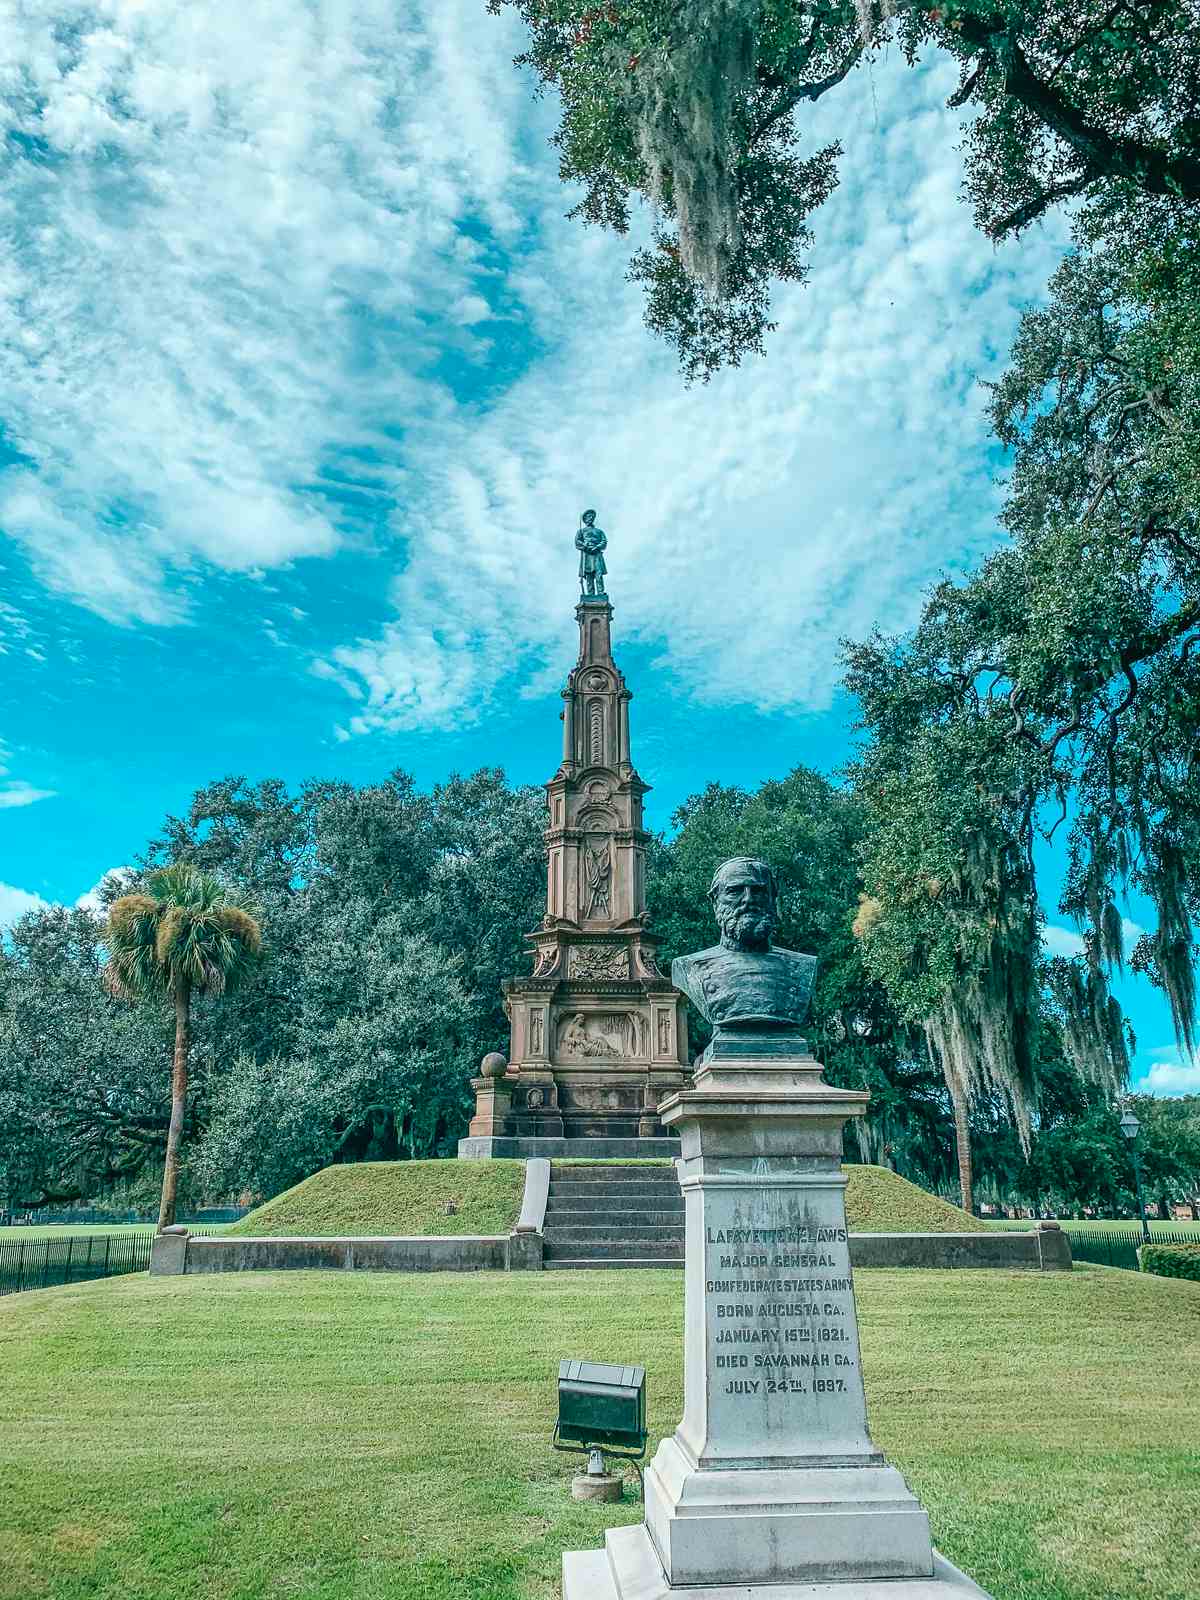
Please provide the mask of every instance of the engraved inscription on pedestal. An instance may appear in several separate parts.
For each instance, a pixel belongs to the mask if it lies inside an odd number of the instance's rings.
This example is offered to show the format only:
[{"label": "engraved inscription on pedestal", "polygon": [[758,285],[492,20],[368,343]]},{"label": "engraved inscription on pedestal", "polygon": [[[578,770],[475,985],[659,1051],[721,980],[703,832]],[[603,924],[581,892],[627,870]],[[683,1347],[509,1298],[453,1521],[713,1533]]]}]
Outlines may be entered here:
[{"label": "engraved inscription on pedestal", "polygon": [[[743,1193],[724,1206],[718,1193],[709,1198],[704,1238],[704,1325],[707,1331],[706,1370],[709,1397],[708,1460],[764,1462],[766,1458],[824,1455],[860,1460],[876,1455],[867,1436],[847,1231],[835,1205],[822,1204],[815,1194],[804,1205],[804,1190],[784,1190],[785,1205],[747,1203]],[[777,1202],[781,1191],[765,1191],[760,1200]]]}]

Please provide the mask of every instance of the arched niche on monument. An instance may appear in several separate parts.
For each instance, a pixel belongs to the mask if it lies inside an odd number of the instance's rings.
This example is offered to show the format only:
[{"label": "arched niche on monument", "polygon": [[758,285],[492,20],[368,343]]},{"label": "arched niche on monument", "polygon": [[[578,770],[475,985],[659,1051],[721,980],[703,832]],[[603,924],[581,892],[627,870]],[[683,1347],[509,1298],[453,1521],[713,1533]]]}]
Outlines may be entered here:
[{"label": "arched niche on monument", "polygon": [[619,827],[619,819],[615,808],[607,804],[589,804],[579,814],[576,825],[584,830],[596,830],[608,832]]}]

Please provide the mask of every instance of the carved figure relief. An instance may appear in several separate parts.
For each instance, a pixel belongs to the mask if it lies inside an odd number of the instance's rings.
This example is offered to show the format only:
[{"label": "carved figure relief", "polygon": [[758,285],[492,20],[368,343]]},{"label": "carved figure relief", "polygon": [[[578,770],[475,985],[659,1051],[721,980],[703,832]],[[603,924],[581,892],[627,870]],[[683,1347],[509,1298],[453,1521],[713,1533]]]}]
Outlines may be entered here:
[{"label": "carved figure relief", "polygon": [[603,945],[599,946],[572,946],[569,962],[569,976],[573,978],[624,979],[629,978],[629,965],[628,954],[624,946]]},{"label": "carved figure relief", "polygon": [[672,1023],[671,1012],[661,1009],[658,1013],[658,1054],[663,1055],[670,1055],[672,1050]]},{"label": "carved figure relief", "polygon": [[541,1055],[543,1051],[543,1011],[539,1008],[531,1011],[529,1020],[530,1030],[530,1050],[532,1055]]},{"label": "carved figure relief", "polygon": [[611,887],[612,863],[610,842],[604,838],[596,846],[588,845],[585,852],[585,872],[588,897],[585,913],[588,917],[611,917]]},{"label": "carved figure relief", "polygon": [[543,1089],[535,1086],[528,1090],[526,1096],[526,1105],[528,1109],[533,1110],[539,1109],[544,1105],[545,1097]]},{"label": "carved figure relief", "polygon": [[638,1012],[612,1014],[580,1011],[566,1016],[559,1022],[556,1054],[563,1059],[636,1059],[645,1055],[645,1018]]},{"label": "carved figure relief", "polygon": [[621,1052],[618,1040],[605,1030],[604,1024],[620,1021],[614,1018],[580,1012],[566,1018],[560,1026],[558,1052],[561,1056],[580,1058],[618,1058]]},{"label": "carved figure relief", "polygon": [[541,949],[538,953],[537,961],[532,976],[543,976],[552,971],[557,962],[558,952],[555,946]]}]

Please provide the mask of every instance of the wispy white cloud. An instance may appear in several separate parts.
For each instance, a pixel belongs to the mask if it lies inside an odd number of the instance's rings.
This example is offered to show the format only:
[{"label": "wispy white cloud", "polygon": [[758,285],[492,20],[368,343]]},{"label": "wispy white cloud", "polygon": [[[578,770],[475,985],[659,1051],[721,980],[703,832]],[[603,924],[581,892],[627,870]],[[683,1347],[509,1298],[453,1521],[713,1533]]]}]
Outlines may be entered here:
[{"label": "wispy white cloud", "polygon": [[[1083,955],[1085,947],[1083,936],[1077,930],[1059,925],[1049,925],[1043,929],[1043,942],[1050,955],[1071,957]],[[1147,930],[1130,918],[1123,918],[1121,923],[1124,949],[1128,953]]]},{"label": "wispy white cloud", "polygon": [[0,739],[0,810],[26,807],[44,799],[53,798],[56,791],[36,788],[24,780],[10,777],[9,760],[12,752]]},{"label": "wispy white cloud", "polygon": [[996,523],[977,377],[995,372],[1021,305],[1038,294],[1061,245],[1036,238],[1000,257],[974,230],[959,196],[954,121],[941,104],[955,83],[949,67],[917,75],[899,67],[876,74],[874,119],[870,82],[823,112],[819,137],[833,136],[835,117],[854,119],[842,188],[819,216],[810,285],[782,293],[768,356],[695,391],[682,390],[669,354],[641,328],[639,297],[617,277],[626,246],[543,224],[540,250],[509,275],[547,352],[482,415],[444,412],[409,437],[411,502],[398,527],[407,542],[405,568],[392,587],[395,618],[380,635],[331,652],[328,663],[358,678],[366,699],[347,724],[352,732],[458,725],[478,715],[496,684],[512,675],[545,690],[540,663],[563,656],[574,570],[573,513],[595,504],[610,536],[610,582],[621,632],[661,648],[661,667],[693,698],[771,710],[827,706],[838,679],[838,638],[910,623],[924,585],[991,544]]},{"label": "wispy white cloud", "polygon": [[75,907],[90,911],[95,915],[105,914],[106,910],[105,894],[109,898],[125,890],[135,870],[128,866],[116,866],[105,871],[91,888],[76,899]]},{"label": "wispy white cloud", "polygon": [[1145,1076],[1134,1086],[1140,1091],[1163,1096],[1200,1094],[1200,1057],[1188,1057],[1177,1047],[1164,1047],[1149,1052],[1151,1063]]},{"label": "wispy white cloud", "polygon": [[[10,928],[26,913],[50,909],[52,903],[36,893],[5,883],[0,883],[0,930]],[[74,902],[76,908],[88,910],[95,915],[103,915],[105,908],[102,892],[106,890],[110,894],[123,888],[133,870],[125,865],[106,870],[94,885]],[[0,794],[0,806],[4,803]]]},{"label": "wispy white cloud", "polygon": [[49,904],[38,895],[0,881],[0,930],[11,928],[25,913],[46,909]]},{"label": "wispy white cloud", "polygon": [[151,6],[60,2],[7,17],[0,103],[11,139],[0,228],[0,361],[10,438],[28,464],[8,474],[0,500],[0,523],[27,552],[41,580],[116,622],[173,623],[190,607],[178,575],[206,565],[242,572],[336,551],[348,530],[326,491],[329,468],[345,451],[374,456],[368,472],[387,489],[397,482],[397,450],[388,430],[412,411],[441,404],[439,386],[419,377],[440,347],[429,326],[479,320],[474,287],[480,246],[459,226],[468,218],[503,239],[521,232],[519,149],[512,116],[524,93],[507,59],[512,34],[467,0],[423,0],[406,11],[389,0],[252,0],[236,9],[214,0]]},{"label": "wispy white cloud", "polygon": [[[811,284],[780,294],[768,357],[688,393],[669,355],[641,326],[641,293],[623,281],[629,243],[563,220],[568,203],[544,140],[554,117],[509,63],[520,33],[472,0],[251,0],[234,11],[214,0],[152,6],[58,2],[10,20],[9,67],[0,88],[18,139],[0,219],[0,362],[14,443],[26,459],[0,494],[0,517],[44,582],[117,622],[169,624],[187,616],[207,567],[252,575],[376,540],[380,518],[353,515],[335,491],[348,478],[391,514],[392,619],[323,650],[316,669],[356,701],[340,734],[457,725],[478,715],[501,682],[543,687],[569,636],[577,509],[593,503],[609,532],[619,632],[654,646],[681,691],[705,701],[778,709],[824,707],[836,686],[838,636],[911,622],[922,586],[990,543],[995,505],[975,377],[996,370],[1021,304],[1039,291],[1059,246],[1036,235],[999,254],[974,231],[958,192],[957,120],[944,109],[954,69],[875,68],[814,109],[807,144],[844,136],[843,186],[819,216]],[[434,369],[449,354],[480,364],[489,396],[462,398]],[[488,362],[501,333],[529,356],[502,385]]]}]

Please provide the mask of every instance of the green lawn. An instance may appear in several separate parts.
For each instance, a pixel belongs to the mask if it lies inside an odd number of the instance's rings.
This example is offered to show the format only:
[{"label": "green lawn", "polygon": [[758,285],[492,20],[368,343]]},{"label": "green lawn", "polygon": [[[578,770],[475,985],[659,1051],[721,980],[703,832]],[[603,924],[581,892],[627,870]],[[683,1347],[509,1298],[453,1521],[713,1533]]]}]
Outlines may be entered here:
[{"label": "green lawn", "polygon": [[154,1233],[155,1227],[154,1223],[136,1223],[132,1224],[61,1224],[4,1226],[0,1227],[0,1241],[27,1239],[65,1239],[78,1236],[137,1233]]},{"label": "green lawn", "polygon": [[[12,1600],[553,1600],[562,1549],[599,1546],[605,1525],[639,1518],[639,1508],[579,1506],[569,1499],[570,1459],[550,1452],[558,1359],[565,1354],[646,1363],[652,1433],[668,1432],[680,1416],[681,1275],[672,1272],[598,1272],[518,1275],[257,1274],[151,1279],[141,1276],[13,1296],[0,1303],[0,1598]],[[865,1271],[858,1275],[865,1362],[875,1435],[927,1502],[940,1546],[1000,1600],[1195,1600],[1200,1591],[1200,1528],[1195,1499],[1200,1463],[1200,1286],[1096,1268],[1063,1275]]]},{"label": "green lawn", "polygon": [[[0,1227],[0,1242],[17,1241],[21,1239],[44,1239],[65,1240],[76,1237],[134,1234],[154,1234],[155,1223],[99,1224],[58,1224],[7,1226]],[[204,1223],[187,1225],[195,1232],[207,1234],[225,1232],[228,1225]]]}]

